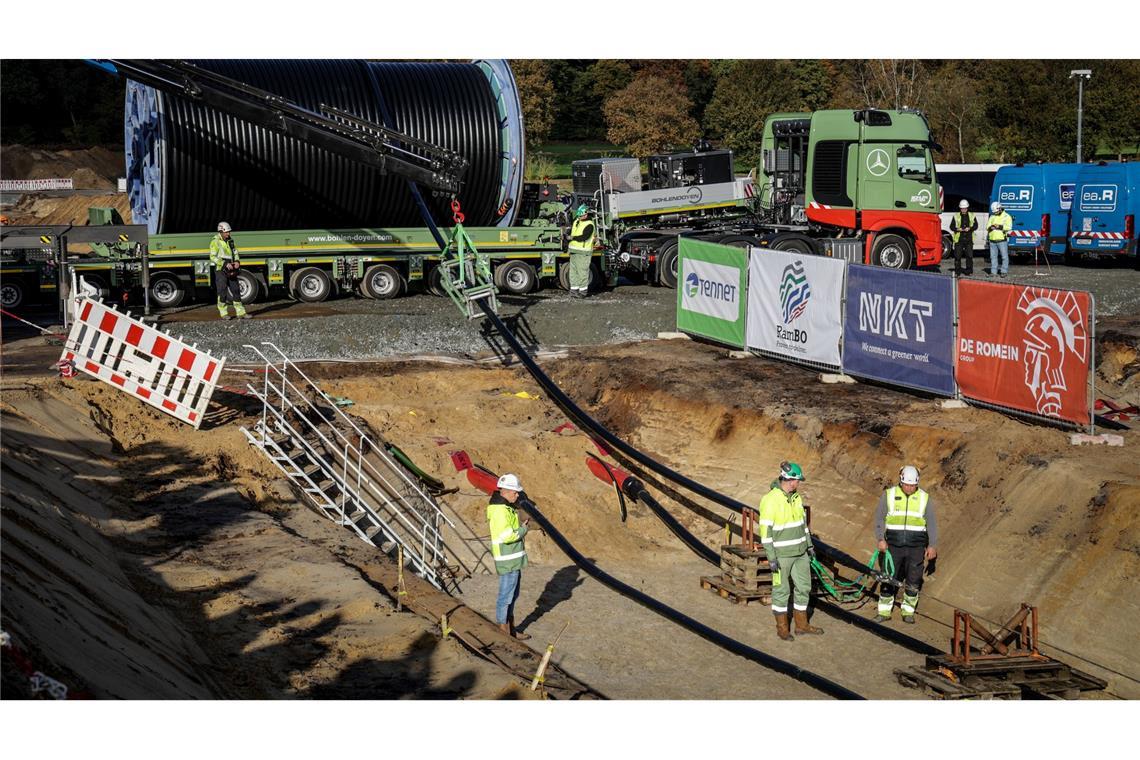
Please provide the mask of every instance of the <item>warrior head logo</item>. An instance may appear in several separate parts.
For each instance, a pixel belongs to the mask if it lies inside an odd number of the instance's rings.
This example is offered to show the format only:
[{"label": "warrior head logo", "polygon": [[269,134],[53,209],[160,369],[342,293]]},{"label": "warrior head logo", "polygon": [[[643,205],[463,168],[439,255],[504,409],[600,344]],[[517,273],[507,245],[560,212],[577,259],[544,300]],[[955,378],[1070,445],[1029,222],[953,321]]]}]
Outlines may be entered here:
[{"label": "warrior head logo", "polygon": [[1026,288],[1019,299],[1018,310],[1027,315],[1024,340],[1025,383],[1035,398],[1038,413],[1059,418],[1062,410],[1062,392],[1068,389],[1063,370],[1066,362],[1086,363],[1087,333],[1084,317],[1074,293],[1036,288]]},{"label": "warrior head logo", "polygon": [[811,290],[802,261],[798,260],[784,267],[780,289],[780,296],[784,321],[788,325],[803,313],[811,296]]}]

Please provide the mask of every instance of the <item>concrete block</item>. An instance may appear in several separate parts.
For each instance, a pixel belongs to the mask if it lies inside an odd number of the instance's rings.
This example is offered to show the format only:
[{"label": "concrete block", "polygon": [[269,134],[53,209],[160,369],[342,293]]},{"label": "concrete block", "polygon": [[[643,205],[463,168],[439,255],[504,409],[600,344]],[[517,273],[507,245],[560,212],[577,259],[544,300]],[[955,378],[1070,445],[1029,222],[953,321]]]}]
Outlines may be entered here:
[{"label": "concrete block", "polygon": [[819,377],[820,381],[825,384],[856,384],[856,380],[853,377],[841,374],[827,373],[822,373]]},{"label": "concrete block", "polygon": [[747,351],[732,350],[728,352],[728,358],[733,359],[746,359],[751,358],[754,356],[751,351]]},{"label": "concrete block", "polygon": [[1123,436],[1115,434],[1105,434],[1093,435],[1078,433],[1073,433],[1070,437],[1071,445],[1093,445],[1124,446],[1124,441]]},{"label": "concrete block", "polygon": [[957,399],[944,399],[940,401],[940,408],[945,409],[963,409],[968,408],[968,404],[964,401]]},{"label": "concrete block", "polygon": [[681,332],[659,332],[656,339],[663,340],[675,340],[680,339],[689,340],[690,336]]}]

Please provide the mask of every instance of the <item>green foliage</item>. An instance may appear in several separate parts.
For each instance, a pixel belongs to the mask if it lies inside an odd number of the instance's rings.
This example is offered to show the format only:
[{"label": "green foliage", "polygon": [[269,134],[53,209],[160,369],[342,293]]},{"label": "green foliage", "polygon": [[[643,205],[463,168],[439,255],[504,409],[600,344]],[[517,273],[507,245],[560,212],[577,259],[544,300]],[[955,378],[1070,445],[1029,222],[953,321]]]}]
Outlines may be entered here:
[{"label": "green foliage", "polygon": [[531,148],[547,139],[554,123],[555,111],[555,94],[554,87],[550,80],[547,62],[542,60],[525,59],[511,61],[511,65],[519,92],[524,123],[527,148]]},{"label": "green foliage", "polygon": [[787,62],[770,60],[741,60],[735,62],[721,77],[705,112],[705,126],[708,134],[733,151],[738,169],[754,165],[759,154],[765,118],[771,113],[779,111],[793,111],[802,109],[799,95],[789,91],[787,81],[792,73],[793,65]]},{"label": "green foliage", "polygon": [[644,70],[636,75],[629,85],[613,94],[603,106],[607,128],[607,137],[611,142],[627,145],[631,154],[641,158],[676,147],[687,147],[700,135],[700,126],[690,114],[693,105],[682,85],[661,75]]},{"label": "green foliage", "polygon": [[70,145],[75,146],[104,145],[119,146],[123,139],[123,104],[125,97],[124,81],[107,75],[80,61],[58,60],[4,60],[0,72],[0,130],[5,144],[21,143],[44,146]]}]

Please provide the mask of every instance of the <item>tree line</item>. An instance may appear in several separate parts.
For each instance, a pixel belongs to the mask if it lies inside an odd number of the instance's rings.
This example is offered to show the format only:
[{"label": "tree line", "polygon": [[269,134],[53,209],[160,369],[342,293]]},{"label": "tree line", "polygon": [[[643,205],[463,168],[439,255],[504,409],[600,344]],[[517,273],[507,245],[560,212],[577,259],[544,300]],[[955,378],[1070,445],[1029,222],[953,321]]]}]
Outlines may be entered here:
[{"label": "tree line", "polygon": [[761,60],[512,60],[520,91],[529,145],[533,148],[551,140],[604,141],[624,146],[638,158],[669,149],[686,148],[701,136],[733,150],[741,166],[755,165],[765,118],[772,113],[837,108],[919,108],[925,112],[942,150],[938,162],[954,163],[1075,160],[1077,83],[1068,77],[1072,69],[1092,69],[1092,79],[1084,86],[1083,137],[1085,160],[1096,158],[1118,159],[1140,155],[1140,60]]}]

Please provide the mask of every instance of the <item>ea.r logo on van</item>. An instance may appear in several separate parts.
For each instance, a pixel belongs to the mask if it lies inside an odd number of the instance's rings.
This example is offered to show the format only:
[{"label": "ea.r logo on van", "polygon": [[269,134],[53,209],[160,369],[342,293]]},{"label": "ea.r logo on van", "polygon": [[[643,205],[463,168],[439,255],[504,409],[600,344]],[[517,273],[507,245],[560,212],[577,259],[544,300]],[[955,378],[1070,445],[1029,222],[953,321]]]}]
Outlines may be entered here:
[{"label": "ea.r logo on van", "polygon": [[874,149],[868,154],[866,162],[868,171],[874,176],[880,177],[886,174],[890,169],[890,158],[888,153],[882,149]]},{"label": "ea.r logo on van", "polygon": [[1117,184],[1085,184],[1080,189],[1079,203],[1081,211],[1115,211],[1118,188]]},{"label": "ea.r logo on van", "polygon": [[1034,189],[1032,185],[1015,185],[1000,185],[998,191],[996,200],[1001,202],[1005,210],[1012,211],[1030,211],[1033,206],[1033,193]]}]

